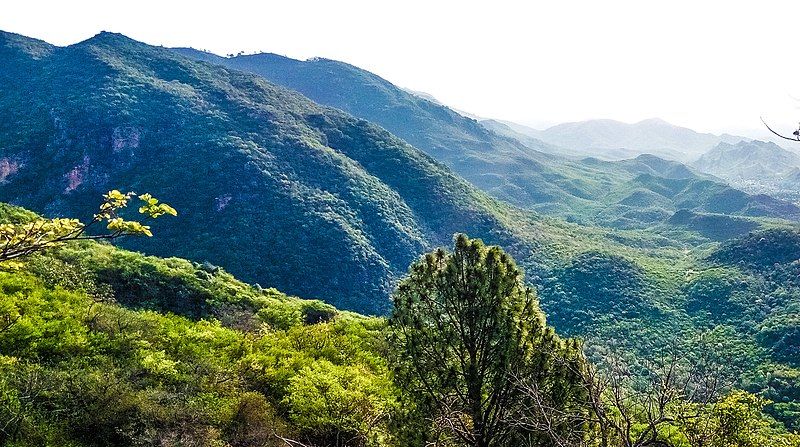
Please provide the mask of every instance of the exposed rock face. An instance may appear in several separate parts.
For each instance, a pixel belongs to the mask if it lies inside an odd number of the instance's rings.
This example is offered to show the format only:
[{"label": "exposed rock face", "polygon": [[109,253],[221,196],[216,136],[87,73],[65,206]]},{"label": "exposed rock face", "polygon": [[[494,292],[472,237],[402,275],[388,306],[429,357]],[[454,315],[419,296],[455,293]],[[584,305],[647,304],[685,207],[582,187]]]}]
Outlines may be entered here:
[{"label": "exposed rock face", "polygon": [[81,164],[76,166],[64,176],[67,182],[67,185],[63,193],[69,193],[77,189],[85,180],[89,172],[90,160],[89,156],[85,155]]},{"label": "exposed rock face", "polygon": [[14,159],[6,157],[0,159],[0,184],[6,183],[8,178],[18,172],[21,166],[21,163]]},{"label": "exposed rock face", "polygon": [[116,127],[113,129],[112,140],[112,149],[114,153],[120,153],[126,150],[132,156],[135,150],[139,147],[141,132],[137,127]]}]

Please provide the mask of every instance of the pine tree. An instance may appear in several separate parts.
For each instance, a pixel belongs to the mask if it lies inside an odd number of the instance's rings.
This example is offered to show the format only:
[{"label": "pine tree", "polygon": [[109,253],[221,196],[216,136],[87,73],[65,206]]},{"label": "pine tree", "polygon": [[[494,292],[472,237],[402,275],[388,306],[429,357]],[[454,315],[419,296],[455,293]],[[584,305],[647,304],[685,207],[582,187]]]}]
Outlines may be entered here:
[{"label": "pine tree", "polygon": [[[546,445],[549,435],[533,409],[536,405],[545,403],[556,410],[581,403],[582,395],[579,373],[584,361],[577,343],[563,341],[546,324],[534,291],[522,285],[522,274],[511,257],[495,246],[486,247],[480,240],[470,240],[466,235],[457,235],[453,253],[440,249],[426,255],[411,267],[410,273],[399,285],[394,295],[395,308],[390,321],[396,353],[396,375],[398,382],[414,400],[415,407],[425,419],[434,422],[434,435],[443,436],[459,444],[480,447],[515,445]],[[575,427],[557,427],[553,430],[567,429],[575,431]]]}]

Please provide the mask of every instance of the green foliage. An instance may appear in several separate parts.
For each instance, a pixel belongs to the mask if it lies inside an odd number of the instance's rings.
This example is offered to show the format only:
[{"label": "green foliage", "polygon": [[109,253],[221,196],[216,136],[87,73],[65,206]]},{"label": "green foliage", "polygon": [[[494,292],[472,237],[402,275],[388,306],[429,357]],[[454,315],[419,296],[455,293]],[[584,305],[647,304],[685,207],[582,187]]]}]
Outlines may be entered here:
[{"label": "green foliage", "polygon": [[273,329],[288,329],[294,326],[330,321],[339,314],[334,307],[315,300],[306,300],[290,297],[274,289],[265,289],[240,282],[222,269],[209,264],[201,265],[177,258],[164,259],[121,250],[105,244],[83,243],[64,246],[47,254],[26,260],[26,269],[36,274],[52,287],[58,286],[85,292],[100,299],[111,297],[117,302],[133,308],[143,308],[174,313],[192,318],[217,318],[227,326],[251,332],[260,330],[264,324]]},{"label": "green foliage", "polygon": [[[54,247],[70,241],[99,239],[111,240],[123,236],[152,236],[151,228],[137,221],[126,220],[120,216],[120,211],[126,207],[130,198],[137,195],[133,193],[122,193],[117,190],[113,190],[105,194],[98,213],[94,215],[93,219],[85,224],[76,219],[62,218],[47,219],[35,218],[17,223],[7,221],[0,224],[0,244],[4,247],[0,251],[0,263],[9,261]],[[139,197],[145,204],[139,208],[139,213],[151,218],[156,218],[167,213],[176,217],[177,213],[171,206],[161,203],[149,194],[145,194]],[[108,233],[100,234],[89,233],[94,225],[105,223]],[[8,215],[9,220],[18,216]]]},{"label": "green foliage", "polygon": [[341,446],[378,445],[385,441],[385,434],[381,433],[379,428],[389,419],[392,401],[385,390],[392,388],[387,376],[377,377],[370,370],[357,366],[340,366],[321,360],[300,370],[289,382],[288,392],[283,401],[288,410],[290,420],[301,430],[309,433],[313,444],[335,447]]},{"label": "green foliage", "polygon": [[[98,302],[77,287],[75,291],[46,287],[40,279],[24,272],[0,273],[0,441],[18,445],[243,445],[280,445],[276,433],[283,437],[310,440],[359,438],[364,446],[385,445],[390,439],[385,415],[392,404],[394,392],[385,363],[377,353],[381,351],[380,322],[344,315],[331,322],[307,325],[297,320],[289,330],[263,329],[251,334],[223,327],[218,320],[193,321],[174,315],[164,315],[146,310],[130,310],[108,302]],[[311,393],[327,385],[336,405],[328,407],[313,401]],[[261,302],[264,308],[295,305],[294,299],[284,298]],[[231,298],[228,294],[218,293],[215,305]],[[160,273],[149,272],[154,280]]]},{"label": "green foliage", "polygon": [[[395,308],[391,317],[392,343],[396,350],[396,373],[413,405],[417,406],[426,420],[437,421],[434,431],[439,430],[460,444],[481,447],[504,445],[538,436],[545,440],[548,433],[530,432],[514,423],[529,405],[515,378],[532,378],[538,390],[553,398],[553,408],[558,411],[575,402],[580,402],[582,390],[576,376],[569,372],[580,370],[582,357],[573,344],[561,340],[546,324],[533,290],[522,286],[522,275],[512,259],[498,247],[487,247],[480,241],[458,234],[452,254],[440,249],[427,255],[412,266],[408,277],[400,283],[394,296]],[[567,430],[567,426],[553,426],[554,431]],[[565,365],[554,359],[569,359]]]},{"label": "green foliage", "polygon": [[[183,445],[283,445],[278,436],[314,445],[352,445],[375,446],[411,445],[432,434],[424,409],[427,401],[394,386],[387,364],[386,321],[338,311],[322,302],[294,299],[276,291],[243,284],[218,267],[176,259],[160,259],[120,250],[105,244],[83,241],[27,258],[17,271],[0,272],[0,442],[16,446]],[[533,306],[530,318],[513,321],[530,323],[523,347],[534,364],[520,367],[520,375],[539,380],[553,402],[571,402],[571,410],[580,409],[580,394],[569,386],[571,370],[545,360],[578,355],[577,346],[559,340],[550,329],[544,329],[542,315]],[[769,387],[767,411],[791,428],[797,419],[796,370],[771,368],[762,380]],[[518,282],[521,276],[508,256],[470,241],[486,264],[476,264],[476,275],[489,263],[511,275],[512,297],[525,290]],[[580,257],[605,260],[583,264],[601,266],[622,262],[597,255]],[[609,271],[646,272],[623,262]],[[729,340],[736,331],[720,333],[721,341]],[[795,442],[774,430],[774,438]],[[430,367],[456,364],[430,361]],[[747,349],[728,346],[723,351]],[[734,276],[736,270],[719,270]],[[512,413],[517,420],[525,414]]]},{"label": "green foliage", "polygon": [[724,269],[709,269],[692,278],[687,287],[687,310],[693,313],[700,312],[706,312],[711,321],[716,321],[738,317],[744,309],[742,303],[736,301],[734,295],[738,293],[747,292],[747,284],[742,279],[740,274],[736,271]]},{"label": "green foliage", "polygon": [[649,292],[645,273],[634,263],[620,256],[596,252],[590,252],[577,256],[569,266],[554,272],[553,278],[545,287],[543,292],[549,296],[546,309],[553,323],[558,327],[577,333],[584,329],[586,324],[608,315],[616,319],[631,319],[653,311],[646,299]]},{"label": "green foliage", "polygon": [[741,391],[734,391],[713,404],[696,408],[692,416],[680,420],[678,424],[684,435],[692,446],[726,447],[758,447],[762,446],[787,447],[800,445],[800,437],[779,432],[774,429],[770,420],[762,414],[762,409],[769,402],[752,394]]},{"label": "green foliage", "polygon": [[0,202],[0,222],[6,223],[17,224],[25,223],[33,220],[37,218],[36,214],[25,209]]},{"label": "green foliage", "polygon": [[716,262],[740,266],[756,270],[767,269],[777,264],[786,264],[800,259],[800,232],[788,229],[775,229],[759,232],[753,232],[745,237],[728,242],[714,252],[710,259]]},{"label": "green foliage", "polygon": [[787,363],[797,367],[800,366],[800,308],[792,312],[781,313],[773,315],[766,319],[759,325],[757,337],[762,344],[769,347],[770,352],[777,361]]}]

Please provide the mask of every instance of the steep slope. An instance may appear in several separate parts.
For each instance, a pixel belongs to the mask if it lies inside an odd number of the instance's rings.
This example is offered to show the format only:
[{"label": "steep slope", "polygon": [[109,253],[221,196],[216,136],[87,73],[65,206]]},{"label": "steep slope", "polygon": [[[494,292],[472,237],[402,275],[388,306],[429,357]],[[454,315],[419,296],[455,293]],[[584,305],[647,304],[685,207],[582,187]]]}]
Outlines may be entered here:
[{"label": "steep slope", "polygon": [[696,132],[690,129],[676,126],[659,119],[650,119],[631,124],[612,120],[602,119],[560,124],[539,132],[536,137],[551,144],[582,152],[588,155],[613,158],[632,152],[636,154],[649,153],[676,160],[689,161],[721,142],[736,143],[747,138],[728,135],[715,135]]},{"label": "steep slope", "polygon": [[472,184],[496,197],[524,207],[547,203],[569,203],[585,194],[560,166],[554,166],[552,156],[544,153],[553,149],[540,141],[528,141],[524,144],[491,132],[475,120],[442,105],[409,92],[372,73],[342,62],[319,58],[301,61],[273,54],[259,54],[226,58],[191,49],[183,48],[174,50],[190,57],[257,74],[277,84],[296,90],[318,103],[341,109],[358,117],[376,123],[449,167]]},{"label": "steep slope", "polygon": [[302,296],[321,298],[345,308],[374,313],[386,312],[393,281],[424,248],[448,243],[454,232],[463,231],[509,247],[517,242],[510,229],[501,222],[495,203],[425,155],[376,126],[312,102],[259,77],[189,60],[168,50],[142,44],[117,34],[103,33],[89,40],[63,49],[11,34],[0,34],[0,164],[3,174],[0,198],[49,215],[88,216],[101,192],[113,188],[153,191],[180,209],[179,225],[156,225],[160,241],[139,240],[129,246],[159,255],[174,255],[221,265],[246,280],[268,284]]},{"label": "steep slope", "polygon": [[[564,154],[564,150],[530,136],[520,136],[518,132],[501,123],[483,122],[479,123],[437,103],[408,92],[369,72],[345,63],[324,59],[296,60],[272,54],[260,54],[226,58],[184,47],[174,50],[187,56],[258,74],[272,81],[298,91],[315,101],[338,108],[378,124],[451,167],[474,185],[494,196],[520,207],[532,209],[586,224],[631,228],[647,227],[664,220],[682,206],[670,199],[663,209],[643,209],[629,204],[624,210],[617,207],[617,201],[637,190],[636,176],[644,172],[669,178],[676,176],[697,176],[691,170],[677,163],[669,163],[654,157],[614,163],[565,158],[555,154]],[[779,207],[767,214],[774,217],[795,218],[798,214]],[[658,130],[649,130],[647,124],[641,124],[642,139]],[[709,184],[708,197],[717,192],[717,186]],[[747,206],[730,212],[747,214]],[[703,203],[694,206],[693,211],[703,211]],[[658,128],[661,123],[650,123],[650,127]]]}]

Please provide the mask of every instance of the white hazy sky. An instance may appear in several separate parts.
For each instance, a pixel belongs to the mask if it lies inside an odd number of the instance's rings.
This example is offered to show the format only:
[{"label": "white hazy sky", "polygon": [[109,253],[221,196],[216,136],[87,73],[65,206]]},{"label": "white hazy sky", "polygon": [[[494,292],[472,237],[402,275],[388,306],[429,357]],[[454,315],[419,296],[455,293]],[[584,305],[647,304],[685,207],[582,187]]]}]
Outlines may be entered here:
[{"label": "white hazy sky", "polygon": [[151,44],[196,47],[220,54],[266,51],[303,59],[318,56],[342,60],[375,72],[398,85],[430,93],[455,108],[481,115],[536,125],[604,117],[630,122],[655,117],[703,131],[739,131],[760,128],[759,115],[786,129],[800,121],[800,1],[680,1],[579,1],[559,0],[537,1],[347,0],[221,1],[29,1],[5,1],[0,10],[0,28],[64,46],[83,40],[102,30],[118,32]]}]

